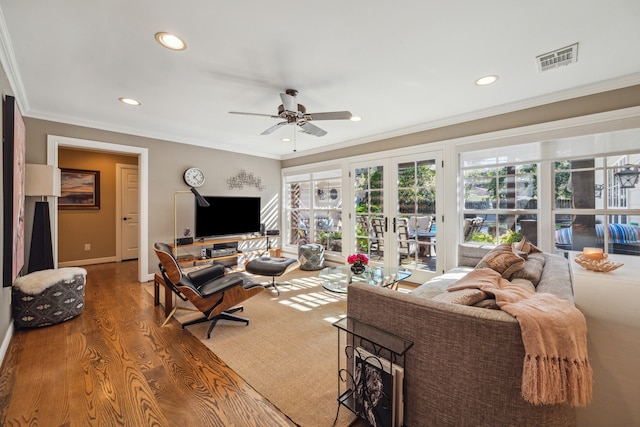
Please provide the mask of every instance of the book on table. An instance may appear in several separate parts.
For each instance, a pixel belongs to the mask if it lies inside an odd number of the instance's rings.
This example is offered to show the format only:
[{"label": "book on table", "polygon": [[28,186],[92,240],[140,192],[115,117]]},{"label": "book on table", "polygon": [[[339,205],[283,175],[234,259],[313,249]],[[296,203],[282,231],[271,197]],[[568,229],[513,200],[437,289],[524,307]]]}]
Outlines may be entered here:
[{"label": "book on table", "polygon": [[361,347],[356,347],[354,353],[354,394],[355,412],[373,426],[378,427],[390,427],[403,426],[403,389],[404,371],[402,367],[392,363],[388,360],[373,354]]}]

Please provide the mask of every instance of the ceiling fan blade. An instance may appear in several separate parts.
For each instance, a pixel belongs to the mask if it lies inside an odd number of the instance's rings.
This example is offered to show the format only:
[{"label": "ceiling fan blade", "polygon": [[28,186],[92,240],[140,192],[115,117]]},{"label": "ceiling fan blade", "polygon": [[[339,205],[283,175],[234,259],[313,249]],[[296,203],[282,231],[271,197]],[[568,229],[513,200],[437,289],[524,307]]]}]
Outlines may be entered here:
[{"label": "ceiling fan blade", "polygon": [[261,116],[275,118],[280,118],[279,116],[268,114],[257,113],[241,112],[230,111],[229,113],[231,114],[244,115]]},{"label": "ceiling fan blade", "polygon": [[352,118],[352,113],[348,111],[338,111],[334,112],[309,113],[307,113],[303,117],[307,120],[348,120]]},{"label": "ceiling fan blade", "polygon": [[320,137],[321,137],[327,134],[327,132],[320,128],[310,123],[304,121],[300,121],[296,124],[302,128],[303,132]]},{"label": "ceiling fan blade", "polygon": [[280,93],[281,101],[282,99],[282,104],[284,108],[286,111],[290,111],[296,113],[298,112],[298,103],[296,97],[293,96],[285,93]]},{"label": "ceiling fan blade", "polygon": [[278,129],[282,126],[287,124],[286,120],[285,122],[281,122],[269,128],[261,133],[261,135],[267,135],[272,133]]}]

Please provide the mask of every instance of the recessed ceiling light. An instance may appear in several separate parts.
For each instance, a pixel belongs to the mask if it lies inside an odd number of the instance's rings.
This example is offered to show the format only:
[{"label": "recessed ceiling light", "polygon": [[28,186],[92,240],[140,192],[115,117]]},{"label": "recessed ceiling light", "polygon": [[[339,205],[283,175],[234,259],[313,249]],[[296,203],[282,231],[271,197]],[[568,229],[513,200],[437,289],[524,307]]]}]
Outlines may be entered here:
[{"label": "recessed ceiling light", "polygon": [[178,36],[174,34],[166,32],[159,32],[155,34],[155,38],[160,44],[169,49],[176,50],[182,50],[186,49],[186,43]]},{"label": "recessed ceiling light", "polygon": [[496,75],[488,75],[477,79],[475,82],[475,84],[480,86],[489,85],[496,82],[497,81],[499,77]]},{"label": "recessed ceiling light", "polygon": [[361,121],[362,119],[361,117],[357,116],[353,116],[349,119],[352,121]]},{"label": "recessed ceiling light", "polygon": [[119,102],[120,101],[125,104],[133,106],[140,106],[141,104],[141,102],[135,99],[129,98],[119,98]]},{"label": "recessed ceiling light", "polygon": [[289,142],[292,140],[289,138],[281,138],[281,141],[284,142]]}]

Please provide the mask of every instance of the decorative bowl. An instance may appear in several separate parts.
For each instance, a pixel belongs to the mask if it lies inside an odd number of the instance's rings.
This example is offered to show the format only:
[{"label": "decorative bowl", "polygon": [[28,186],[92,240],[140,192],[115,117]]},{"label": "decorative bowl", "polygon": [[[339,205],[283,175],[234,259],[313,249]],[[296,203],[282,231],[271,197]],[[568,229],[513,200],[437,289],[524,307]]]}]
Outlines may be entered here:
[{"label": "decorative bowl", "polygon": [[584,268],[589,270],[601,272],[609,272],[614,270],[624,265],[624,264],[611,261],[606,258],[606,253],[604,258],[599,260],[593,259],[588,257],[583,254],[578,254],[575,258],[575,262]]}]

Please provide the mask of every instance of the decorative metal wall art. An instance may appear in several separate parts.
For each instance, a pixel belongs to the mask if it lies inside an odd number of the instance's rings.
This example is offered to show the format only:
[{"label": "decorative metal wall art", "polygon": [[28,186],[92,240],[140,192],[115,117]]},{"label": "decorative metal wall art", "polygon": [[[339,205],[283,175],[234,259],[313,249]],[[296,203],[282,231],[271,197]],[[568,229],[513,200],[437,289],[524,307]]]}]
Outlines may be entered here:
[{"label": "decorative metal wall art", "polygon": [[230,177],[227,181],[230,190],[235,188],[243,190],[244,186],[249,186],[257,188],[260,192],[267,188],[262,182],[262,177],[256,177],[252,171],[248,173],[244,170],[241,170],[236,176]]}]

